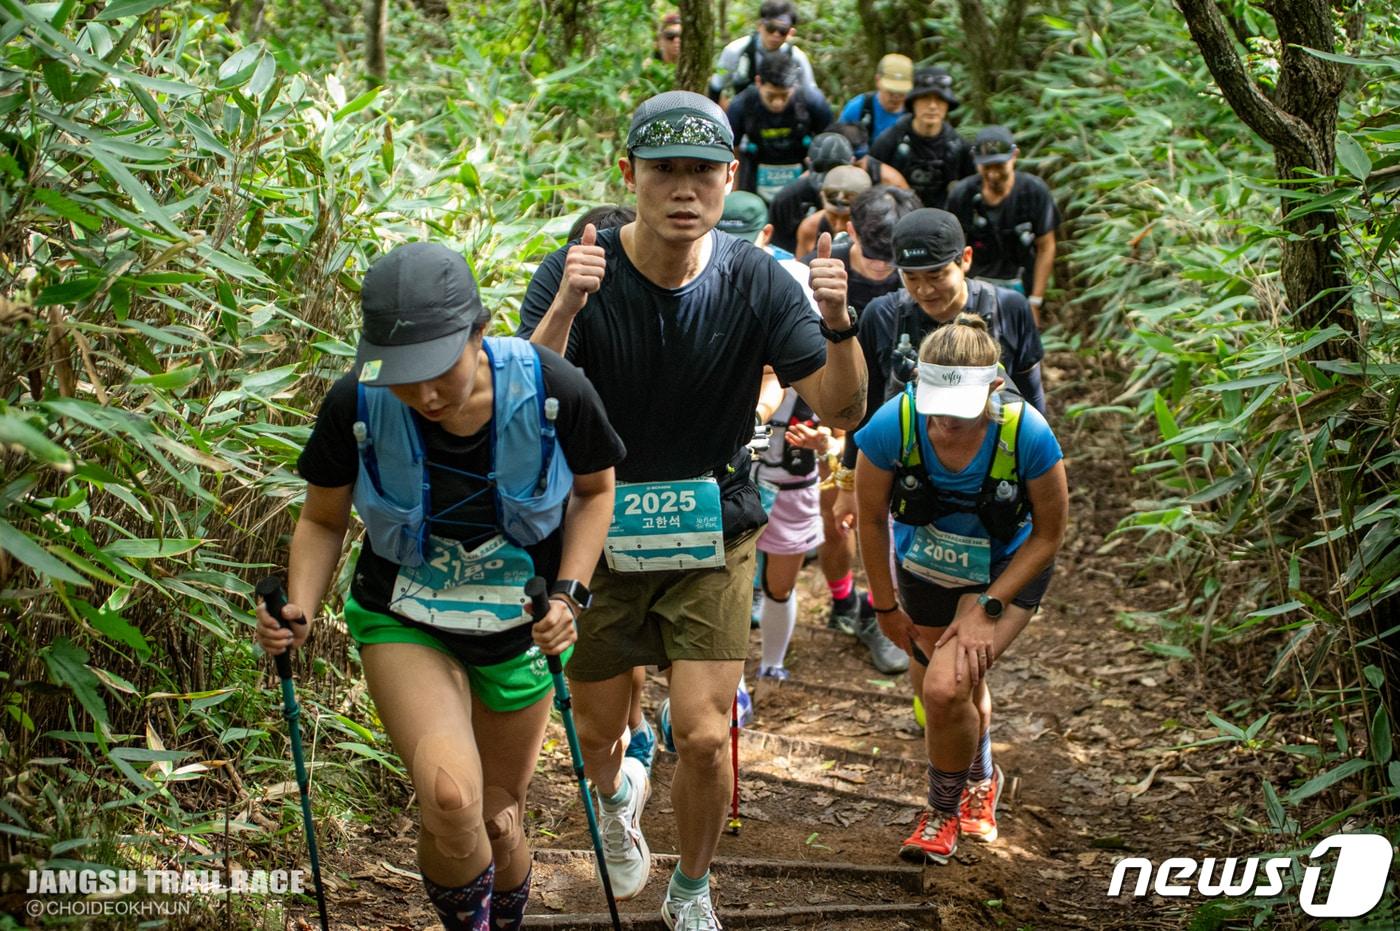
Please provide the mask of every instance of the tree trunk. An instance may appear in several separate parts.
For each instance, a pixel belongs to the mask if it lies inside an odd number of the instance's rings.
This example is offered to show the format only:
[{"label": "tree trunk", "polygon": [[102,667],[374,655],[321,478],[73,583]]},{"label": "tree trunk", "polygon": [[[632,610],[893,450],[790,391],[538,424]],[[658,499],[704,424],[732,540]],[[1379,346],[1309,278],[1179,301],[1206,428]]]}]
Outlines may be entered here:
[{"label": "tree trunk", "polygon": [[1001,75],[1006,71],[1018,66],[1021,60],[1021,33],[1027,0],[1007,0],[998,19],[993,23],[981,0],[958,0],[959,16],[971,86],[969,103],[978,123],[992,122],[991,102],[1002,85]]},{"label": "tree trunk", "polygon": [[387,63],[385,43],[388,27],[388,0],[365,0],[364,11],[366,34],[366,72],[371,85],[383,85],[387,80]]},{"label": "tree trunk", "polygon": [[716,26],[714,10],[710,0],[680,0],[678,6],[682,21],[681,57],[677,63],[676,88],[704,94],[713,68],[714,60],[713,46]]},{"label": "tree trunk", "polygon": [[[1214,0],[1177,0],[1189,29],[1221,91],[1239,117],[1274,148],[1276,172],[1281,181],[1297,181],[1289,188],[1323,195],[1331,185],[1311,180],[1314,175],[1328,176],[1333,173],[1339,98],[1346,79],[1341,65],[1311,56],[1305,49],[1335,52],[1332,9],[1324,0],[1284,0],[1270,5],[1282,49],[1277,82],[1271,97],[1249,77]],[[1341,326],[1352,339],[1331,342],[1318,349],[1322,356],[1357,357],[1357,325],[1351,310],[1348,280],[1339,255],[1338,219],[1334,210],[1324,209],[1283,224],[1290,235],[1281,241],[1281,275],[1289,307],[1302,327]],[[1285,216],[1297,203],[1285,199],[1281,205]]]}]

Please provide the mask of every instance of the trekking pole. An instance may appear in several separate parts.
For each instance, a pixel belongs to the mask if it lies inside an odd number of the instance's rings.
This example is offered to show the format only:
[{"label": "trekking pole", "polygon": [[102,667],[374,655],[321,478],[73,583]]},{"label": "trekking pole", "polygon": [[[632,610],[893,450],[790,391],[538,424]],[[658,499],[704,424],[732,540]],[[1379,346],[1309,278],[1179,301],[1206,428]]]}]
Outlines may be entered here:
[{"label": "trekking pole", "polygon": [[736,694],[731,711],[731,725],[730,729],[733,773],[733,789],[731,801],[731,815],[728,825],[728,832],[735,836],[739,835],[742,825],[739,812],[739,714]]},{"label": "trekking pole", "polygon": [[[577,779],[600,875],[614,931],[621,931],[619,914],[604,856],[601,837],[584,768],[581,751],[572,713],[571,698],[563,672],[560,658],[556,655],[546,655],[547,662],[554,686],[554,706],[560,713],[571,755],[573,770]],[[542,619],[549,611],[547,584],[541,576],[535,576],[526,583],[525,592],[531,601],[531,612],[536,620]]]},{"label": "trekking pole", "polygon": [[[304,760],[299,721],[300,708],[296,700],[290,662],[290,647],[274,658],[282,690],[284,717],[287,721],[307,843],[312,870],[321,931],[329,931],[329,927],[309,792],[309,781]],[[292,629],[282,613],[288,601],[279,578],[267,576],[258,583],[255,590],[268,612],[285,629]]]}]

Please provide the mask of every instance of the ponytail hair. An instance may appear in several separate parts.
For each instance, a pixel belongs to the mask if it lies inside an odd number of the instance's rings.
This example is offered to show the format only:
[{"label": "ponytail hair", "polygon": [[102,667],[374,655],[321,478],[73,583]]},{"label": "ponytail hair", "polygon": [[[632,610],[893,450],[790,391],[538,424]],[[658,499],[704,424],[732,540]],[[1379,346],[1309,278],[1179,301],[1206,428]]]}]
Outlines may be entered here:
[{"label": "ponytail hair", "polygon": [[[999,364],[1002,350],[997,339],[991,335],[986,320],[977,314],[964,311],[959,313],[953,321],[934,330],[922,341],[919,351],[920,362],[946,366],[981,367]],[[988,419],[996,424],[1001,421],[1001,404],[996,391],[990,391],[985,412]]]},{"label": "ponytail hair", "polygon": [[977,367],[998,364],[1001,354],[999,343],[990,333],[985,319],[979,315],[965,311],[959,313],[953,321],[932,331],[922,342],[919,352],[920,361],[939,365]]}]

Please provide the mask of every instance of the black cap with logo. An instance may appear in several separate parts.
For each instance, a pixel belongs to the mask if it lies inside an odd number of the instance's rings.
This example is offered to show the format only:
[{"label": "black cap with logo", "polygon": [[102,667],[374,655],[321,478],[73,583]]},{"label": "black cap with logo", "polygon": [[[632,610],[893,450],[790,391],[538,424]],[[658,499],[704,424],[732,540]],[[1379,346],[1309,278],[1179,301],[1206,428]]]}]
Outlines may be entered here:
[{"label": "black cap with logo", "polygon": [[920,208],[902,217],[895,225],[892,236],[895,265],[902,270],[934,270],[962,257],[965,250],[965,237],[960,223],[954,215],[944,210],[932,208]]}]

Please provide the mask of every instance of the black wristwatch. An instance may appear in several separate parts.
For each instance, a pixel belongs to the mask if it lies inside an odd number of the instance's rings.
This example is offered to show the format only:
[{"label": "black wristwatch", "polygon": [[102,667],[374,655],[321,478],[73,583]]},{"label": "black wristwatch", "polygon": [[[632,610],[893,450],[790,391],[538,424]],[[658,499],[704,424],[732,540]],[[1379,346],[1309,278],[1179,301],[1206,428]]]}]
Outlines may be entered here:
[{"label": "black wristwatch", "polygon": [[858,316],[854,308],[848,306],[847,310],[849,323],[849,328],[844,330],[836,331],[827,326],[824,318],[819,317],[820,330],[824,338],[833,343],[838,343],[856,336],[859,330]]},{"label": "black wristwatch", "polygon": [[983,609],[989,618],[994,620],[1000,618],[1004,609],[1003,603],[1000,599],[990,596],[984,592],[979,595],[977,602]]},{"label": "black wristwatch", "polygon": [[552,584],[549,589],[549,595],[564,595],[579,606],[579,610],[586,610],[591,606],[593,598],[591,593],[587,586],[577,580],[569,579],[561,579]]}]

